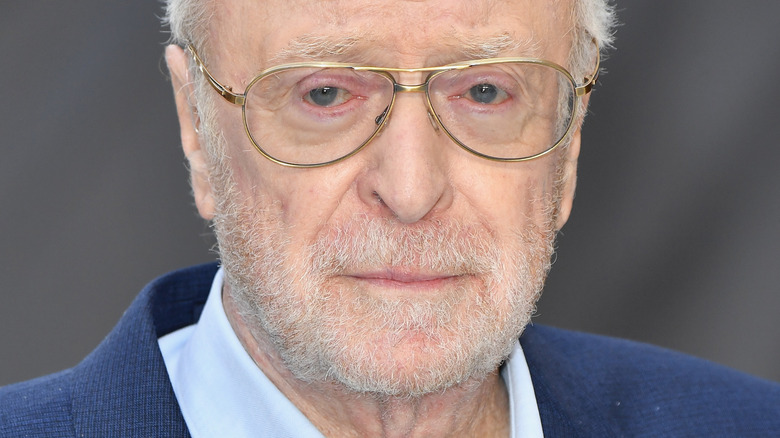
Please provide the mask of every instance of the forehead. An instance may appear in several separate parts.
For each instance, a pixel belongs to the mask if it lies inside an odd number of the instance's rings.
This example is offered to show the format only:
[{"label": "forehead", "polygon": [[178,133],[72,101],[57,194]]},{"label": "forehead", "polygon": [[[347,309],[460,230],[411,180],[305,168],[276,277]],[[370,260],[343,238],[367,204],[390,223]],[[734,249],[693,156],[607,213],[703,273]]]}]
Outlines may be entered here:
[{"label": "forehead", "polygon": [[224,0],[215,7],[209,38],[211,50],[219,58],[229,57],[231,63],[246,64],[256,68],[282,63],[313,59],[367,63],[386,66],[415,67],[458,61],[468,57],[540,55],[561,63],[565,62],[570,44],[571,6],[567,0],[265,0]]}]

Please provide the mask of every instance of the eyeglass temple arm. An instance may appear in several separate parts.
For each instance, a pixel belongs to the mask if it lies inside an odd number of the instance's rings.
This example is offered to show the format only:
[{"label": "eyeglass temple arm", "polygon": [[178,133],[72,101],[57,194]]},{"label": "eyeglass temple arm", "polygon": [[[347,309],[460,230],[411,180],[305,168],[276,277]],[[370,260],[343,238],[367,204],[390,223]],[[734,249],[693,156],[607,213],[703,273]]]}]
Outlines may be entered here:
[{"label": "eyeglass temple arm", "polygon": [[[208,70],[194,47],[189,43],[186,48],[191,54],[199,69],[205,76],[209,83],[224,99],[233,104],[239,105],[243,105],[245,100],[245,95],[234,93],[231,87],[223,85],[212,76]],[[591,91],[599,76],[600,60],[600,51],[596,43],[596,65],[592,74],[584,78],[586,83],[576,88],[576,95],[580,97],[587,94]]]},{"label": "eyeglass temple arm", "polygon": [[242,94],[235,94],[230,86],[226,86],[217,81],[210,73],[194,47],[189,43],[186,48],[191,54],[199,69],[205,76],[209,83],[224,99],[233,104],[239,105],[243,105],[246,97]]},{"label": "eyeglass temple arm", "polygon": [[585,82],[586,83],[576,88],[576,95],[580,97],[589,93],[590,93],[598,78],[600,69],[600,51],[597,43],[594,39],[594,43],[596,46],[596,63],[595,68],[591,75],[584,77]]}]

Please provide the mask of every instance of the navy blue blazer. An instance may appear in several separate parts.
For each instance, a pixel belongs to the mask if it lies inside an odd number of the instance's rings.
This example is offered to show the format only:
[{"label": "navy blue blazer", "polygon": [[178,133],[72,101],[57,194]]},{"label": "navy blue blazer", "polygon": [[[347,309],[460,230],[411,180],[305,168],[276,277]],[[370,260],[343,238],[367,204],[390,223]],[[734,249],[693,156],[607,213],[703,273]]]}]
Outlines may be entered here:
[{"label": "navy blue blazer", "polygon": [[[751,437],[780,436],[780,385],[750,376],[698,359],[647,345],[533,325],[527,328],[521,339],[533,382],[545,437]],[[196,322],[204,305],[217,265],[209,264],[174,272],[158,279],[145,288],[103,342],[76,367],[48,376],[0,388],[0,437],[189,437],[188,431],[173,392],[157,342],[158,337]]]}]

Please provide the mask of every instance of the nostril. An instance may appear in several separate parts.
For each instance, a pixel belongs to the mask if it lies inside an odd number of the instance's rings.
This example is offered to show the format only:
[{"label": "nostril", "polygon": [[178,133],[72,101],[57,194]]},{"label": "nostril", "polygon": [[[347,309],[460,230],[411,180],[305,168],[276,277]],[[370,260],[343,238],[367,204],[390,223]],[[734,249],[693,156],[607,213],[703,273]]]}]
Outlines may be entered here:
[{"label": "nostril", "polygon": [[379,193],[375,191],[373,191],[372,195],[380,205],[385,206],[387,206],[386,205]]}]

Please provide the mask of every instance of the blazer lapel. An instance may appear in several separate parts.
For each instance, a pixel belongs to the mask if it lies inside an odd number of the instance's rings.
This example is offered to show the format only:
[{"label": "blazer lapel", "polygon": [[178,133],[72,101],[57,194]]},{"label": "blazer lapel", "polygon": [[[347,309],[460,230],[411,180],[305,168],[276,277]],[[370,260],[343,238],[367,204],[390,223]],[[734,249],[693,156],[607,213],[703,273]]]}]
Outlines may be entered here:
[{"label": "blazer lapel", "polygon": [[73,416],[77,436],[116,437],[190,437],[169,380],[163,359],[157,344],[158,332],[167,332],[196,322],[206,298],[217,265],[209,265],[189,269],[166,276],[146,287],[127,310],[118,324],[96,350],[74,369],[73,384]]},{"label": "blazer lapel", "polygon": [[571,367],[565,351],[560,350],[554,337],[547,336],[544,328],[528,325],[520,340],[528,365],[534,389],[545,438],[562,437],[566,438],[577,437],[611,437],[617,435],[589,398],[592,393],[589,387],[588,377],[580,375],[575,368]]}]

